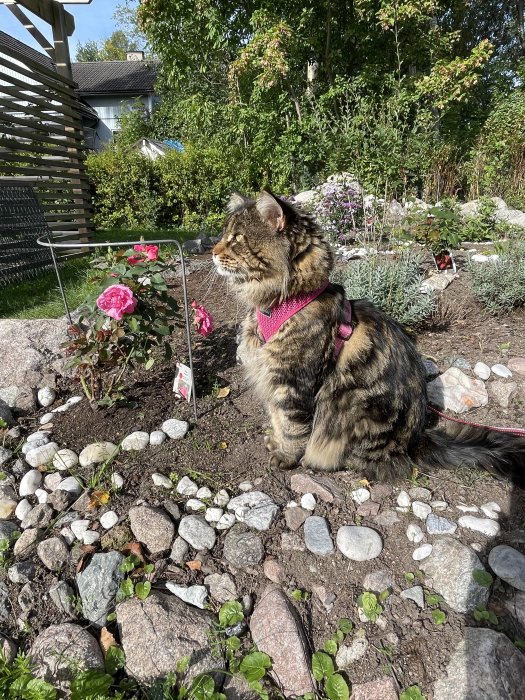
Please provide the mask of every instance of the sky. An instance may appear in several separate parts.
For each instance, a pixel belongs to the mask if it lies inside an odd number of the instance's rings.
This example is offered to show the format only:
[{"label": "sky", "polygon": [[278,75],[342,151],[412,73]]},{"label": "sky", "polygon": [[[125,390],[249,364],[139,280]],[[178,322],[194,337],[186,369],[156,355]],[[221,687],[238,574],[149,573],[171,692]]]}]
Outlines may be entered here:
[{"label": "sky", "polygon": [[[117,6],[123,4],[123,0],[92,0],[90,5],[77,5],[65,3],[65,9],[75,17],[75,33],[69,38],[71,59],[75,60],[77,44],[92,40],[99,40],[107,38],[117,28],[113,15]],[[42,50],[39,45],[5,6],[0,5],[0,29],[15,38],[37,49]],[[49,26],[24,9],[23,11],[32,19],[34,23],[47,38],[51,39],[52,34]]]}]

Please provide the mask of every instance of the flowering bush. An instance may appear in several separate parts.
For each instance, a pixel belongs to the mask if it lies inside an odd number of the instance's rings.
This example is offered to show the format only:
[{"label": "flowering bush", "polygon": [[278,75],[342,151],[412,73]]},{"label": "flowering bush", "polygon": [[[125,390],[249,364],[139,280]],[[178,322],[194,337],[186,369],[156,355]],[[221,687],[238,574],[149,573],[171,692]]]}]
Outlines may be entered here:
[{"label": "flowering bush", "polygon": [[[124,397],[122,381],[126,369],[140,364],[149,370],[154,364],[153,349],[163,345],[165,358],[171,357],[171,347],[168,339],[176,326],[181,325],[178,303],[169,293],[168,287],[162,274],[167,266],[159,256],[157,245],[135,245],[133,250],[113,252],[109,250],[106,256],[95,258],[92,263],[94,268],[101,270],[102,292],[93,300],[86,305],[87,310],[70,329],[71,340],[64,344],[71,366],[75,368],[85,393],[93,405],[109,405]],[[200,320],[202,328],[209,327],[211,321]]]},{"label": "flowering bush", "polygon": [[356,237],[356,230],[363,226],[365,216],[360,188],[352,177],[346,174],[333,178],[319,187],[313,203],[313,213],[323,228],[334,242],[343,244]]}]

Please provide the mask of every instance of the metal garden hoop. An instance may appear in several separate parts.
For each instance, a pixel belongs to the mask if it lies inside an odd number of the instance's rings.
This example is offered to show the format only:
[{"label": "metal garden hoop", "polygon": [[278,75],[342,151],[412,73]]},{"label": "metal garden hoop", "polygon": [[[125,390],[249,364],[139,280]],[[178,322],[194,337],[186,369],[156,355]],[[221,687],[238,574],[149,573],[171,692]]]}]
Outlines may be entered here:
[{"label": "metal garden hoop", "polygon": [[[42,236],[37,239],[37,244],[50,249],[54,267],[61,295],[66,313],[70,324],[73,323],[67,301],[61,278],[58,264],[54,249],[57,248],[77,249],[91,248],[132,246],[145,243],[142,240],[114,242],[86,243],[53,242],[50,235],[46,236]],[[165,243],[177,246],[180,257],[182,277],[187,345],[189,362],[192,376],[192,385],[191,389],[194,418],[197,423],[197,412],[193,371],[193,361],[191,343],[191,323],[189,313],[189,309],[186,279],[186,271],[182,247],[179,241],[175,239],[156,239],[147,241],[148,244],[156,244]]]}]

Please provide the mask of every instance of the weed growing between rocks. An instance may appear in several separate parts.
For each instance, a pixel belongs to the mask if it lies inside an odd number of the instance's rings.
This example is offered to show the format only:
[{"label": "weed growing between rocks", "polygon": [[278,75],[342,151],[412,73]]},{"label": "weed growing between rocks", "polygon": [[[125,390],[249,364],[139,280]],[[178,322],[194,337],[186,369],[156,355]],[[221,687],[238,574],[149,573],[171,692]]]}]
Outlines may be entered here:
[{"label": "weed growing between rocks", "polygon": [[470,292],[483,304],[491,314],[508,313],[525,303],[525,242],[515,242],[502,248],[499,259],[491,260],[487,263],[480,265],[469,260],[468,267]]}]

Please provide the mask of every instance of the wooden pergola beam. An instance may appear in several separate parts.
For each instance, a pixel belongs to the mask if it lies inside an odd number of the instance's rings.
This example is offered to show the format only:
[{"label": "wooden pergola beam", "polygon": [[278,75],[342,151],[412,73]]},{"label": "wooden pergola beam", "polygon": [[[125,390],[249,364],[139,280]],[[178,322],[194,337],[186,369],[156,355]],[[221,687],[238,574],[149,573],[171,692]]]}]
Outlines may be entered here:
[{"label": "wooden pergola beam", "polygon": [[18,20],[47,53],[54,62],[55,60],[55,53],[54,48],[50,41],[36,28],[33,22],[25,15],[17,4],[7,4],[6,7]]},{"label": "wooden pergola beam", "polygon": [[75,28],[75,23],[73,15],[66,11],[60,3],[53,0],[0,0],[0,4],[10,5],[15,4],[22,6],[53,27],[54,27],[56,20],[57,7],[61,9],[64,17],[63,23],[67,36],[71,36]]}]

